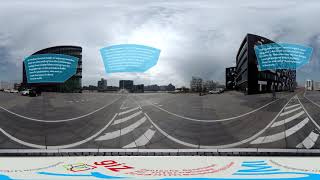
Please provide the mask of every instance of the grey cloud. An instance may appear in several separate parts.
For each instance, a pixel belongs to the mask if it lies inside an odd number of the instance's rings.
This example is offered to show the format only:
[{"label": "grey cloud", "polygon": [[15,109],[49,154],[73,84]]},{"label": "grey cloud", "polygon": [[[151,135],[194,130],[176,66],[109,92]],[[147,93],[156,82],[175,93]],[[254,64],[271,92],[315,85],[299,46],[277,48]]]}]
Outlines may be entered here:
[{"label": "grey cloud", "polygon": [[[0,38],[5,37],[6,41],[0,42],[0,46],[5,50],[6,56],[0,55],[0,65],[6,59],[11,65],[5,65],[11,71],[16,71],[18,75],[23,58],[42,48],[65,44],[83,46],[83,84],[95,84],[98,79],[102,77],[109,79],[112,84],[117,85],[117,80],[122,78],[135,79],[137,83],[152,83],[167,84],[174,81],[177,85],[188,85],[192,75],[197,75],[207,79],[211,79],[224,82],[224,68],[234,65],[236,53],[242,40],[246,33],[255,33],[274,40],[309,45],[315,49],[319,48],[318,33],[320,25],[315,24],[313,18],[319,16],[320,3],[314,0],[306,2],[301,0],[287,1],[263,1],[245,0],[240,2],[235,0],[221,2],[208,0],[196,1],[151,1],[144,0],[136,1],[123,0],[119,1],[105,1],[101,0],[87,1],[82,0],[76,1],[46,1],[36,0],[30,1],[15,0],[11,1],[4,1],[0,6]],[[105,73],[102,61],[99,52],[99,48],[117,43],[140,43],[157,47],[162,50],[158,64],[146,73],[110,74]],[[319,51],[314,51],[315,55],[312,62],[319,62]],[[318,71],[314,66],[307,71]],[[0,79],[5,77],[0,71]],[[301,77],[308,76],[305,72]]]}]

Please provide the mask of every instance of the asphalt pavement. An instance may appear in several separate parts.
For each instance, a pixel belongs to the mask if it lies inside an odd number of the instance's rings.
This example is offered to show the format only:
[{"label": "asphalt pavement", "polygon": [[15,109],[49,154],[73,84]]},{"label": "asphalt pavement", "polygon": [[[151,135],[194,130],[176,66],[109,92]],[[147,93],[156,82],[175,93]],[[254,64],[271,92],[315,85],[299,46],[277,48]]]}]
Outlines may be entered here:
[{"label": "asphalt pavement", "polygon": [[38,97],[24,97],[20,95],[0,92],[0,149],[7,149],[132,149],[202,149],[237,148],[308,149],[319,149],[320,139],[320,92],[300,90],[291,93],[287,92],[277,93],[277,99],[272,99],[272,94],[245,95],[235,91],[231,91],[220,94],[216,94],[201,96],[194,94],[148,93],[131,93],[127,94],[111,93],[74,93],[70,94],[56,93],[44,93]]}]

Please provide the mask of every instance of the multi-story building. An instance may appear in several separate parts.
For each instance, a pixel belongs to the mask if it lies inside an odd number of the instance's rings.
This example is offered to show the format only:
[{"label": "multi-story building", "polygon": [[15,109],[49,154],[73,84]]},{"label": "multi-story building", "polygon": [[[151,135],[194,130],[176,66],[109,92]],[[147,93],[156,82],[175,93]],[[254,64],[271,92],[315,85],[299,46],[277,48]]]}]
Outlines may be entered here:
[{"label": "multi-story building", "polygon": [[296,70],[281,69],[277,70],[258,71],[258,62],[255,54],[254,47],[257,45],[272,43],[274,42],[266,38],[257,35],[251,34],[247,34],[241,44],[236,57],[236,88],[248,94],[251,94],[267,92],[271,92],[273,89],[277,91],[291,90],[295,90],[296,80]]},{"label": "multi-story building", "polygon": [[133,88],[133,92],[138,93],[143,93],[144,91],[144,84],[140,84],[138,85],[134,85]]},{"label": "multi-story building", "polygon": [[99,80],[97,84],[98,90],[99,91],[106,91],[108,87],[107,84],[107,80],[103,78],[101,78],[100,82]]},{"label": "multi-story building", "polygon": [[225,73],[226,84],[225,82],[226,89],[232,90],[235,89],[236,85],[236,67],[228,67],[230,68],[226,68],[226,75]]},{"label": "multi-story building", "polygon": [[196,77],[192,77],[192,80],[190,82],[190,90],[193,92],[198,92],[202,91],[202,85],[203,81],[202,78]]},{"label": "multi-story building", "polygon": [[208,80],[203,83],[203,87],[205,90],[206,91],[210,91],[216,89],[217,83],[212,80]]},{"label": "multi-story building", "polygon": [[129,91],[130,92],[134,91],[133,90],[134,83],[133,80],[120,80],[119,83],[119,89],[124,89]]},{"label": "multi-story building", "polygon": [[43,49],[32,54],[32,55],[45,54],[61,54],[73,56],[78,58],[78,64],[76,72],[76,74],[71,77],[66,81],[63,83],[28,83],[27,80],[26,70],[23,61],[23,78],[22,87],[25,88],[35,88],[39,90],[39,91],[60,92],[81,92],[82,90],[82,48],[78,46],[54,46],[56,47],[52,47],[44,49]]},{"label": "multi-story building", "polygon": [[160,91],[160,86],[159,86],[156,84],[152,85],[149,85],[144,87],[144,90],[147,91]]},{"label": "multi-story building", "polygon": [[14,88],[14,83],[5,81],[0,81],[0,89],[10,89]]},{"label": "multi-story building", "polygon": [[306,90],[311,91],[313,90],[313,80],[306,80],[305,87]]}]

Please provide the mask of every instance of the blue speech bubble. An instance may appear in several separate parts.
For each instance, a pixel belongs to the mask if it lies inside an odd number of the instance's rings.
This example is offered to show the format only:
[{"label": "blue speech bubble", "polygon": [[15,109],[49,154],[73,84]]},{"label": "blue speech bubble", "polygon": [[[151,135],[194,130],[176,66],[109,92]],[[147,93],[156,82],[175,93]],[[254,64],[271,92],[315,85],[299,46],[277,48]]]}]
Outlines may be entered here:
[{"label": "blue speech bubble", "polygon": [[120,44],[116,45],[110,46],[100,49],[100,51],[104,64],[106,73],[127,72],[144,72],[157,64],[158,59],[160,55],[160,50],[152,47],[142,45],[132,44]]},{"label": "blue speech bubble", "polygon": [[311,57],[313,48],[309,47],[295,44],[281,43],[272,43],[270,44],[258,45],[254,47],[255,52],[259,65],[259,70],[262,71],[266,70],[287,69],[295,70],[310,62]]},{"label": "blue speech bubble", "polygon": [[63,83],[76,73],[78,62],[78,58],[73,56],[66,55],[60,54],[37,54],[39,55],[34,55],[27,57],[24,61],[28,83]]}]

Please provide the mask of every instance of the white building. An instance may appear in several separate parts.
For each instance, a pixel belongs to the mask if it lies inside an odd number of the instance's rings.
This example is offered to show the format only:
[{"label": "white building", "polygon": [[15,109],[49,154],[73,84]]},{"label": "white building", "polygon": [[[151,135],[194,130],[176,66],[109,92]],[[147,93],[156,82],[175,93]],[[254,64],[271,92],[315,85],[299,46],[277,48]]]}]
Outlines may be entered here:
[{"label": "white building", "polygon": [[0,89],[13,89],[14,85],[14,83],[5,81],[0,81]]},{"label": "white building", "polygon": [[312,91],[313,89],[313,80],[306,80],[305,87],[306,90]]}]

